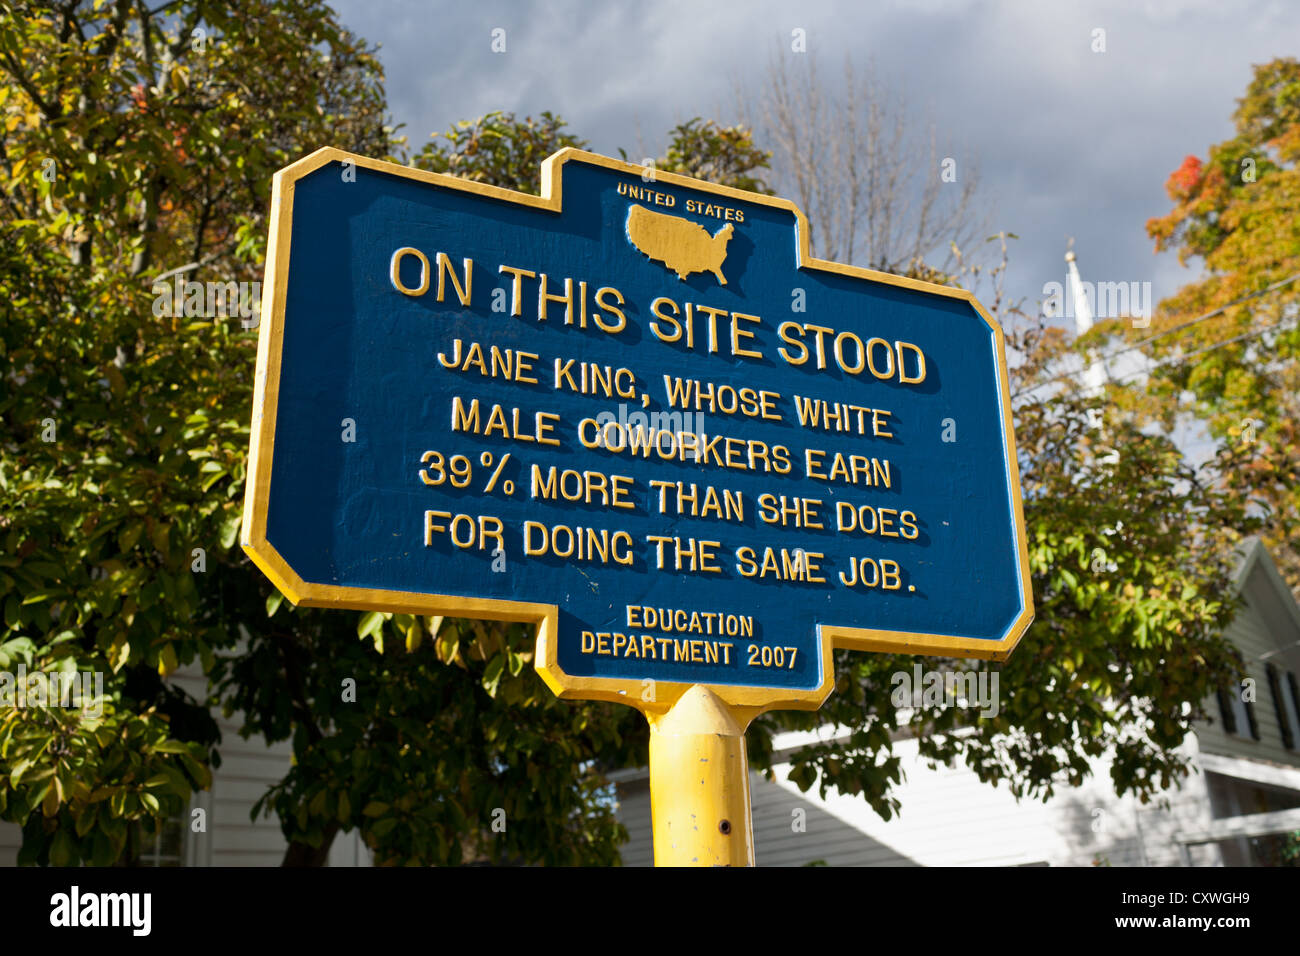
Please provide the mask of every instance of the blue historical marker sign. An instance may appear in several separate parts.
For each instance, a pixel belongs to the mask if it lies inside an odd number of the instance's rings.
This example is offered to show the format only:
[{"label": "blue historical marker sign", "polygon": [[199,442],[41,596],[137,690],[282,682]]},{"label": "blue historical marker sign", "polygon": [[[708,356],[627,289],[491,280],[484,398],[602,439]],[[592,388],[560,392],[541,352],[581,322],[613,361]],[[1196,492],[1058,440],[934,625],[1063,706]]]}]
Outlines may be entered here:
[{"label": "blue historical marker sign", "polygon": [[543,196],[527,195],[324,149],[277,174],[243,545],[288,597],[305,604],[533,621],[539,626],[537,668],[558,693],[658,707],[700,683],[740,706],[816,706],[830,690],[832,647],[1004,659],[1033,616],[1001,329],[968,293],[810,258],[807,222],[793,204],[567,149],[543,165]]}]

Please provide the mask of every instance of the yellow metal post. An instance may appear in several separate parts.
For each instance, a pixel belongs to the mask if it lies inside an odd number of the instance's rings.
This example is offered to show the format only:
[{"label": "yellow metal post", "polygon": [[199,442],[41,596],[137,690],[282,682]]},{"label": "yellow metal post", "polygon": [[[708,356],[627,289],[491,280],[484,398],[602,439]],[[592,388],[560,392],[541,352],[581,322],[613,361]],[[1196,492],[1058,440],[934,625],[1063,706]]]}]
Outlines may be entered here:
[{"label": "yellow metal post", "polygon": [[664,714],[646,713],[650,724],[650,782],[655,866],[753,866],[755,862],[751,824],[751,805],[744,731],[752,716],[731,708],[706,687],[695,684]]}]

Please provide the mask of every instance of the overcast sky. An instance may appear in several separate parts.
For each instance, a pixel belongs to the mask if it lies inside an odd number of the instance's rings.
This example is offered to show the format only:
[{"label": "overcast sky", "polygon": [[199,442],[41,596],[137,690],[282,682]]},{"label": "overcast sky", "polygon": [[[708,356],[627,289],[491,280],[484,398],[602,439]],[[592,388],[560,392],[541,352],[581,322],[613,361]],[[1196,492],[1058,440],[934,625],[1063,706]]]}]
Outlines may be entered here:
[{"label": "overcast sky", "polygon": [[[675,0],[434,3],[427,0],[333,0],[346,25],[381,48],[390,108],[414,147],[455,121],[498,109],[530,115],[548,109],[563,116],[597,151],[613,154],[622,145],[632,158],[661,153],[671,126],[696,115],[734,122],[737,86],[756,86],[774,50],[790,51],[792,29],[806,30],[807,52],[828,82],[840,77],[846,54],[863,69],[873,61],[877,79],[934,119],[941,136],[960,145],[955,157],[977,156],[997,228],[1016,232],[1008,286],[1013,295],[1039,300],[1044,282],[1063,281],[1066,236],[1073,236],[1083,278],[1090,281],[1151,281],[1157,301],[1194,276],[1171,253],[1155,256],[1143,223],[1170,210],[1163,182],[1189,152],[1205,158],[1208,146],[1231,136],[1231,114],[1251,77],[1251,65],[1300,53],[1300,4],[1269,0],[1168,0],[1164,2],[967,2],[960,0],[848,3]],[[491,52],[492,30],[505,29],[506,53]],[[1096,28],[1105,29],[1105,53],[1092,52]]]}]

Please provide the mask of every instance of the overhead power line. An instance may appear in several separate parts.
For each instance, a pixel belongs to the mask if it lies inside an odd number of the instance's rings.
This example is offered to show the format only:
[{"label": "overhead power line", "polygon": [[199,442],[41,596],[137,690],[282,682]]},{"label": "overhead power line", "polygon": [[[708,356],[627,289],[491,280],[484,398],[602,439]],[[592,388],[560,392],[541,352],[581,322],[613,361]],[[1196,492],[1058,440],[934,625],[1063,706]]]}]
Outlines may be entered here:
[{"label": "overhead power line", "polygon": [[[1105,353],[1093,360],[1089,364],[1105,363],[1120,355],[1136,350],[1149,343],[1174,334],[1221,314],[1234,307],[1282,288],[1300,279],[1300,272],[1255,291],[1198,316],[1134,343]],[[1018,390],[1012,395],[1013,399],[1044,386],[1076,378],[1080,371],[1061,374]],[[1275,324],[1217,344],[1182,356],[1181,361],[1216,347],[1276,328],[1280,323]],[[1175,361],[1165,361],[1152,366],[1157,368],[1167,364],[1175,364]],[[1130,375],[1119,380],[1126,380]]]},{"label": "overhead power line", "polygon": [[1222,306],[1125,347],[1103,354],[1099,360],[1103,361],[1139,348],[1151,342],[1171,335],[1223,313],[1229,309],[1250,300],[1284,287],[1300,279],[1300,272],[1257,291],[1250,293]]},{"label": "overhead power line", "polygon": [[1180,364],[1197,356],[1240,341],[1258,336],[1270,331],[1280,331],[1285,326],[1296,326],[1300,319],[1293,319],[1275,323],[1264,328],[1252,330],[1212,344],[1196,350],[1155,363],[1148,368],[1141,369],[1114,380],[1116,384],[1137,376],[1145,374],[1154,369],[1170,365]]}]

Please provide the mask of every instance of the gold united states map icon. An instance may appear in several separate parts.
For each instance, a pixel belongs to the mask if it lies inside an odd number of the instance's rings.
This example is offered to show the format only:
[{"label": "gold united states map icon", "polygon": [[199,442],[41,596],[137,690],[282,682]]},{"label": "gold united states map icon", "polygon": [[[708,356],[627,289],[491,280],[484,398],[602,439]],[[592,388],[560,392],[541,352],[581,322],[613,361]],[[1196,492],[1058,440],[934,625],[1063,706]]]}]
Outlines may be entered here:
[{"label": "gold united states map icon", "polygon": [[653,261],[660,262],[684,281],[692,273],[712,273],[723,286],[728,282],[721,271],[727,254],[727,245],[733,234],[733,226],[728,222],[711,236],[703,226],[684,218],[658,213],[633,203],[629,208],[626,224],[627,236],[632,245]]}]

